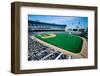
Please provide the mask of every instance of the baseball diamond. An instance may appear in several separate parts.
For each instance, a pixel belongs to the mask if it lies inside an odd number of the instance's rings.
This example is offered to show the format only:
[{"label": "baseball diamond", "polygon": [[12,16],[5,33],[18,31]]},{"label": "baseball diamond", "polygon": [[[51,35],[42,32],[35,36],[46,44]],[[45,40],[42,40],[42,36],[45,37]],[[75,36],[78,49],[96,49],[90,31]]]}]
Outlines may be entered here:
[{"label": "baseball diamond", "polygon": [[[67,50],[73,53],[77,53],[76,54],[81,52],[82,47],[83,43],[83,39],[78,36],[75,35],[65,34],[64,33],[60,34],[59,33],[55,34],[50,33],[48,34],[43,34],[35,35],[35,37],[49,44],[53,45],[62,49]],[[52,38],[52,36],[53,36],[53,37]],[[77,45],[76,46],[76,44],[77,44]]]},{"label": "baseball diamond", "polygon": [[55,34],[51,34],[50,32],[50,34],[38,35],[39,36],[42,38],[51,38],[57,36]]}]

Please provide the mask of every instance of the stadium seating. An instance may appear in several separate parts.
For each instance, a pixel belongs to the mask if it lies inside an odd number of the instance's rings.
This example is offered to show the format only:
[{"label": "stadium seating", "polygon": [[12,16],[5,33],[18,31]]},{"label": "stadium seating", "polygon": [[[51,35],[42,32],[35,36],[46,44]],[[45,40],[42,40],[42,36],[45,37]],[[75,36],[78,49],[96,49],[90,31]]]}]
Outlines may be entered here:
[{"label": "stadium seating", "polygon": [[[65,55],[55,49],[53,49],[44,45],[40,43],[36,40],[34,39],[30,39],[32,38],[28,37],[28,61],[41,60],[53,60],[58,59],[56,60],[67,59],[72,58],[74,57],[70,57],[67,55]],[[61,55],[60,56],[60,54],[61,54]]]}]

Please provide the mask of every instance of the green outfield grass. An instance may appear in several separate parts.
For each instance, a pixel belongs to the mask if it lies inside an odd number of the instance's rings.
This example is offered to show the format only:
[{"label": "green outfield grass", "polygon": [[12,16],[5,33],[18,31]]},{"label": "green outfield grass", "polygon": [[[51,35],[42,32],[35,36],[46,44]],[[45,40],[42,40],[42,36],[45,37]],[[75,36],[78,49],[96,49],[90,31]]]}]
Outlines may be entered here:
[{"label": "green outfield grass", "polygon": [[49,36],[53,34],[39,34],[41,35],[35,35],[35,37],[43,41],[53,45],[62,49],[69,51],[73,53],[80,53],[82,47],[83,41],[83,39],[78,36],[74,35],[64,34],[54,34],[56,36],[51,36],[51,37]]}]

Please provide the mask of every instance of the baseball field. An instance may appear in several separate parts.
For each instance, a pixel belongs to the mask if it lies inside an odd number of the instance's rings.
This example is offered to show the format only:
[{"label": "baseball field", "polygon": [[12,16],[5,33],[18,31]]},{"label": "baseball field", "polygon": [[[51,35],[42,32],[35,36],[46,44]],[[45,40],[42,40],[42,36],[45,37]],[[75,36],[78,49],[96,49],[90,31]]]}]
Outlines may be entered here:
[{"label": "baseball field", "polygon": [[81,52],[82,47],[83,43],[83,39],[80,37],[76,35],[72,35],[64,33],[46,33],[42,34],[36,35],[34,37],[43,41],[47,43],[57,47],[65,50],[76,54]]}]

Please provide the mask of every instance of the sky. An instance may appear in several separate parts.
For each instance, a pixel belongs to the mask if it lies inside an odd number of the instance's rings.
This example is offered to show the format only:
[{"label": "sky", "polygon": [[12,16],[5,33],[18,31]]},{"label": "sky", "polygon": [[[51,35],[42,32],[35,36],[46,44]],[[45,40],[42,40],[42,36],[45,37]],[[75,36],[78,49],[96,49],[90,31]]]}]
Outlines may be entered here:
[{"label": "sky", "polygon": [[77,26],[86,28],[88,25],[88,17],[84,17],[72,16],[57,16],[43,15],[28,15],[28,20],[37,21],[49,23],[62,24],[67,25],[67,27],[76,27]]}]

